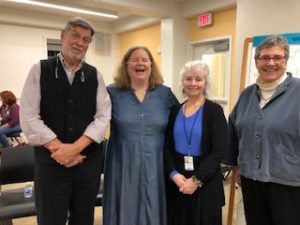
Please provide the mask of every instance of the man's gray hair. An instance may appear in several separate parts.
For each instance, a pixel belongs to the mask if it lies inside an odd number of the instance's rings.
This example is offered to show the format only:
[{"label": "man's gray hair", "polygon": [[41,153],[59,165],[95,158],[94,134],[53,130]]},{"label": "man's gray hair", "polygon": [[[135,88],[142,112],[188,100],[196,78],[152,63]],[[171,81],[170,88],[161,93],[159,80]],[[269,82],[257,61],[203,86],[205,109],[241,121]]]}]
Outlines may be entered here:
[{"label": "man's gray hair", "polygon": [[92,24],[92,23],[87,20],[80,17],[74,17],[70,19],[67,23],[64,29],[63,30],[64,32],[68,32],[69,31],[73,28],[78,26],[83,28],[88,29],[91,31],[91,36],[92,38],[95,33],[95,30]]}]

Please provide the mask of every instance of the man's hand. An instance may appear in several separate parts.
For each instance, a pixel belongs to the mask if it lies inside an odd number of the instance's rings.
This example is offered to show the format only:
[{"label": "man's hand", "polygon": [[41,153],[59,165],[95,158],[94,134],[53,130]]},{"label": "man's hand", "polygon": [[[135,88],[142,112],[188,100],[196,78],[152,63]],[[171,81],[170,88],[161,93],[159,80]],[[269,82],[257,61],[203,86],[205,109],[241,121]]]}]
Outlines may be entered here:
[{"label": "man's hand", "polygon": [[52,153],[56,151],[62,143],[58,138],[56,138],[50,141],[45,144],[44,145],[45,149],[46,148]]},{"label": "man's hand", "polygon": [[[82,162],[85,157],[86,156],[83,156],[78,153],[73,154],[69,154],[69,158],[63,157],[64,153],[65,153],[64,150],[63,150],[55,155],[54,156],[52,155],[61,149],[65,149],[63,145],[67,145],[65,144],[64,144],[57,138],[54,139],[44,144],[44,147],[48,149],[51,153],[51,157],[58,163],[67,167],[71,167],[76,165]],[[69,145],[71,144],[66,144]],[[70,149],[69,150],[70,152]]]},{"label": "man's hand", "polygon": [[80,154],[83,149],[90,145],[93,141],[92,139],[84,135],[83,134],[80,138],[73,143],[63,143],[57,138],[54,139],[50,141],[44,145],[51,153],[51,157],[58,163],[67,167],[71,167],[83,162],[82,161],[87,157]]},{"label": "man's hand", "polygon": [[52,152],[51,157],[59,163],[59,164],[64,165],[67,167],[70,167],[82,162],[85,157],[79,153],[80,151],[74,143],[72,144],[62,144],[58,146],[56,147],[58,148],[53,149],[53,154]]}]

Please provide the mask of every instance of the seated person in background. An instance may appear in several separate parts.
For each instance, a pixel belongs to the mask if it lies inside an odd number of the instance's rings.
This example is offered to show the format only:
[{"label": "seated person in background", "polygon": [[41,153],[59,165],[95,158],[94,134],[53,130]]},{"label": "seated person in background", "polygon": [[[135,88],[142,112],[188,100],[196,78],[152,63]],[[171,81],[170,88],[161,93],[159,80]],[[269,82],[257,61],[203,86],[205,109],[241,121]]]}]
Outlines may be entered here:
[{"label": "seated person in background", "polygon": [[1,143],[3,147],[9,147],[9,143],[7,137],[7,135],[18,132],[21,132],[21,130],[19,122],[19,106],[16,102],[17,100],[14,94],[10,91],[4,91],[0,93],[0,97],[2,102],[2,104],[0,108],[1,124],[0,131],[0,143]]}]

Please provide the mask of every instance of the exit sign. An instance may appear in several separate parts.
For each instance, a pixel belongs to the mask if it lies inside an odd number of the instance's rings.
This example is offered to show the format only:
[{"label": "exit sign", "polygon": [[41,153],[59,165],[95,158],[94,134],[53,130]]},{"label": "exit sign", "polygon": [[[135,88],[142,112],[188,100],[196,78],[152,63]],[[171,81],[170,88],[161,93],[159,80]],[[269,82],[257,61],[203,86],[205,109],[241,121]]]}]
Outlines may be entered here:
[{"label": "exit sign", "polygon": [[212,13],[202,13],[204,14],[200,14],[198,17],[198,26],[202,27],[203,26],[207,26],[212,24]]}]

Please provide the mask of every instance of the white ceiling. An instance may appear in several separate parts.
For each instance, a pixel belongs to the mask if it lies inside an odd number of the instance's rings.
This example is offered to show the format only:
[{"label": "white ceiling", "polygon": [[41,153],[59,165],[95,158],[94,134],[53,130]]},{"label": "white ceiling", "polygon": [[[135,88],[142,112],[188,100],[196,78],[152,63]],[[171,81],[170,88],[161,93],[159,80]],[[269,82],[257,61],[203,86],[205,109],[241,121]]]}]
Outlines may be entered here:
[{"label": "white ceiling", "polygon": [[[0,11],[3,15],[0,14],[0,22],[9,23],[16,23],[20,24],[25,23],[24,19],[31,20],[29,24],[33,24],[32,20],[36,21],[35,25],[40,27],[42,23],[46,23],[50,26],[57,27],[54,23],[63,17],[81,16],[92,21],[97,28],[103,31],[117,33],[122,32],[158,22],[163,18],[176,17],[186,18],[194,16],[202,12],[210,11],[220,9],[226,7],[230,7],[235,4],[237,0],[35,0],[37,1],[84,9],[88,9],[101,12],[111,12],[118,15],[118,19],[105,18],[87,15],[83,15],[62,11],[37,7],[38,6],[32,6],[0,0]],[[17,18],[12,16],[13,15],[18,15]]]},{"label": "white ceiling", "polygon": [[[58,5],[74,7],[84,9],[89,9],[94,11],[105,12],[110,12],[119,16],[119,19],[111,19],[99,17],[91,16],[84,16],[92,18],[91,17],[95,20],[107,22],[113,22],[122,20],[128,17],[136,16],[141,17],[150,17],[159,18],[166,17],[179,12],[179,5],[190,0],[42,0],[36,0],[42,2],[58,4]],[[4,0],[0,0],[0,7],[4,7],[22,9],[29,11],[38,12],[61,15],[73,14],[68,12],[58,10],[42,8],[37,6],[33,6],[27,5],[11,2]]]}]

